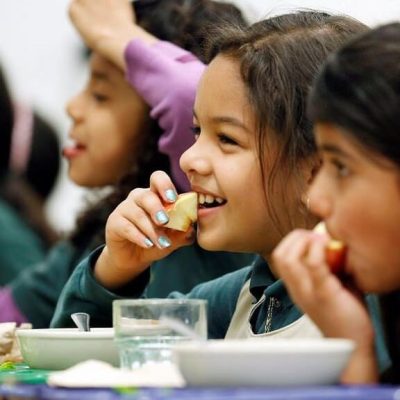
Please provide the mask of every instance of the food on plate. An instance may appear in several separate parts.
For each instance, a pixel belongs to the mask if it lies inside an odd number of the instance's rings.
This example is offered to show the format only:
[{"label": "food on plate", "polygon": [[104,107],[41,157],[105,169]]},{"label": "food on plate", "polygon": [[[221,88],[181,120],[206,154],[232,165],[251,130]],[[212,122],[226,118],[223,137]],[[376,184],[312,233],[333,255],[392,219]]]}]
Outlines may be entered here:
[{"label": "food on plate", "polygon": [[[346,246],[342,241],[334,239],[330,239],[326,247],[326,260],[333,274],[339,274],[343,272],[345,264],[346,254]],[[324,222],[320,222],[314,229],[315,232],[323,234],[328,234]]]},{"label": "food on plate", "polygon": [[0,371],[6,371],[15,370],[16,368],[15,363],[11,361],[7,361],[0,364]]},{"label": "food on plate", "polygon": [[6,364],[9,362],[21,362],[22,360],[18,341],[16,337],[16,329],[30,329],[32,325],[27,323],[21,324],[18,328],[16,322],[6,322],[4,323],[0,323],[0,370],[10,369],[10,364]]},{"label": "food on plate", "polygon": [[190,227],[197,219],[197,206],[198,204],[197,193],[193,192],[190,192],[179,195],[177,200],[172,204],[168,204],[165,208],[167,212],[169,218],[169,222],[164,227],[180,231],[187,231]]}]

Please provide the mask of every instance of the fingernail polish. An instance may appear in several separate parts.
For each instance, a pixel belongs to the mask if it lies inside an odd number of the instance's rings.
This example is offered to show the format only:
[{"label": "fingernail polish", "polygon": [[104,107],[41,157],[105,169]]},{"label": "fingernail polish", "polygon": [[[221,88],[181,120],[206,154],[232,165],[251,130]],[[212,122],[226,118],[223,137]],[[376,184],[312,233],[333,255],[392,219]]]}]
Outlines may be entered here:
[{"label": "fingernail polish", "polygon": [[158,239],[158,241],[159,245],[163,248],[167,248],[171,246],[171,242],[167,237],[161,236]]},{"label": "fingernail polish", "polygon": [[158,222],[162,224],[166,224],[169,220],[168,216],[163,210],[156,212],[156,218]]},{"label": "fingernail polish", "polygon": [[146,247],[150,248],[154,246],[153,242],[149,239],[147,237],[144,241]]},{"label": "fingernail polish", "polygon": [[168,201],[173,202],[175,202],[177,198],[177,196],[176,192],[172,189],[169,189],[165,191],[165,195],[168,200]]}]

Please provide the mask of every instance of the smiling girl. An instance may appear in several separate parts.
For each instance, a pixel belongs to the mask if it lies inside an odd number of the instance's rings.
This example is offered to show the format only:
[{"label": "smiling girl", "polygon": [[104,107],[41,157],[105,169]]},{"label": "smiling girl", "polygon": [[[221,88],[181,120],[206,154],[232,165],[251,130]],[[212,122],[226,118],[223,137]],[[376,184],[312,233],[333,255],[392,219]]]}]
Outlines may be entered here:
[{"label": "smiling girl", "polygon": [[[258,252],[260,256],[253,265],[198,286],[188,293],[186,297],[208,299],[208,332],[210,338],[230,338],[319,337],[320,333],[313,323],[297,309],[290,299],[271,262],[271,252],[284,235],[296,226],[313,227],[318,220],[307,211],[305,193],[320,163],[313,140],[311,125],[305,114],[305,100],[314,77],[328,54],[354,34],[366,30],[365,26],[349,18],[316,12],[302,12],[280,16],[260,22],[245,30],[227,27],[217,35],[211,53],[211,61],[199,83],[194,108],[193,129],[196,141],[181,157],[181,165],[199,199],[197,230],[197,241],[204,249],[215,250]],[[67,285],[59,302],[53,324],[59,327],[71,312],[88,310],[95,326],[111,325],[111,303],[116,298],[145,296],[149,279],[148,266],[185,242],[188,234],[163,228],[168,219],[159,220],[170,200],[167,194],[176,188],[166,173],[159,171],[152,175],[149,188],[133,190],[111,215],[106,225],[106,246],[98,249],[79,265]],[[170,239],[166,249],[160,243],[160,237]],[[185,296],[174,291],[169,297]]]},{"label": "smiling girl", "polygon": [[324,257],[324,247],[328,238],[306,231],[295,231],[286,237],[275,251],[275,263],[293,298],[299,305],[317,324],[326,336],[350,338],[356,342],[356,350],[346,371],[342,378],[344,382],[374,382],[378,379],[373,324],[360,294],[365,293],[375,293],[380,295],[389,349],[392,357],[392,371],[386,374],[385,380],[400,384],[400,321],[399,317],[400,295],[400,254],[398,250],[400,245],[400,147],[399,138],[400,124],[398,116],[400,100],[400,24],[392,24],[377,28],[352,41],[331,57],[318,78],[310,100],[310,112],[315,124],[315,136],[323,164],[309,192],[311,210],[325,221],[330,235],[343,241],[347,247],[347,257],[345,267],[346,283],[330,272]]}]

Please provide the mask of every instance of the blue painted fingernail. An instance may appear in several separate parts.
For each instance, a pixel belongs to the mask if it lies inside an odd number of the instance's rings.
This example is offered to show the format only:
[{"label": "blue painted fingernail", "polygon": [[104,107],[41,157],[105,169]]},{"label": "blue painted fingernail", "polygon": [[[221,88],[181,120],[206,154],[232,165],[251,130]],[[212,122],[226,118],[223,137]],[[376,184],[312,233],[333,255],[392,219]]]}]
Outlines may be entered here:
[{"label": "blue painted fingernail", "polygon": [[156,213],[156,218],[158,222],[162,224],[166,224],[169,220],[168,216],[165,212],[161,210]]},{"label": "blue painted fingernail", "polygon": [[177,196],[176,192],[172,189],[169,189],[165,191],[165,195],[168,201],[173,202],[175,202],[177,198]]},{"label": "blue painted fingernail", "polygon": [[159,244],[162,248],[166,248],[171,246],[171,242],[167,237],[161,236],[158,238],[158,242]]},{"label": "blue painted fingernail", "polygon": [[149,239],[147,237],[144,241],[146,247],[150,248],[154,246],[153,242]]}]

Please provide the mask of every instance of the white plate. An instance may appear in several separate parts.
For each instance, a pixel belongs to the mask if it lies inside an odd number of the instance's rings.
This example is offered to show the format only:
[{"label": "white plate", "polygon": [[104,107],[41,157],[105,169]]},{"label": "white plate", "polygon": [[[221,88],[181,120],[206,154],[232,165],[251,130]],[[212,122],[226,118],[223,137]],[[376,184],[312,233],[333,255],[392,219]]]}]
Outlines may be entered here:
[{"label": "white plate", "polygon": [[354,345],[352,341],[343,339],[282,339],[276,340],[264,339],[242,340],[211,340],[205,343],[197,342],[188,342],[177,345],[174,349],[174,356],[180,370],[188,385],[199,386],[277,386],[300,385],[321,385],[337,383],[353,349]]},{"label": "white plate", "polygon": [[25,362],[32,368],[55,370],[65,369],[85,360],[94,359],[104,361],[116,366],[119,364],[118,353],[117,349],[113,341],[114,337],[114,330],[111,328],[92,328],[90,332],[80,332],[76,329],[23,329],[15,331],[20,344],[21,352]]}]

